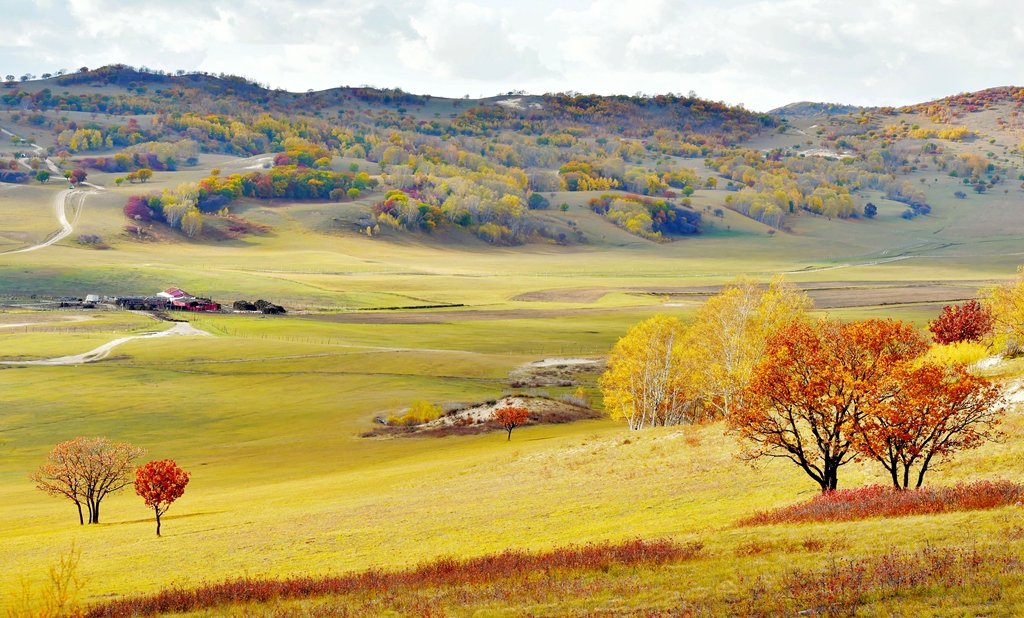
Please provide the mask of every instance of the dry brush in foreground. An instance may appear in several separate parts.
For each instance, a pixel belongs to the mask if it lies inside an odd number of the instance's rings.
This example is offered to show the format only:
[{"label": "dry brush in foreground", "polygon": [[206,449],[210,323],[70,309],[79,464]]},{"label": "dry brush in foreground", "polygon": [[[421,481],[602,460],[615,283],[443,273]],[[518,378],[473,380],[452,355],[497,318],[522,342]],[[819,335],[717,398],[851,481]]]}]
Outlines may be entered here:
[{"label": "dry brush in foreground", "polygon": [[[704,546],[697,542],[681,544],[668,540],[648,541],[638,539],[617,544],[607,543],[565,547],[541,553],[514,550],[468,559],[444,558],[402,571],[390,572],[373,569],[348,575],[319,577],[301,577],[281,580],[273,579],[242,578],[192,589],[173,588],[151,595],[117,600],[91,607],[84,615],[88,618],[123,618],[189,612],[233,604],[264,603],[329,596],[359,597],[381,610],[422,590],[466,586],[481,586],[495,590],[508,590],[512,599],[517,589],[549,583],[553,576],[587,572],[605,572],[614,567],[655,566],[692,559],[699,556]],[[430,602],[412,600],[410,606],[424,608],[417,615],[429,615]]]},{"label": "dry brush in foreground", "polygon": [[991,509],[1015,504],[1024,500],[1024,485],[1004,480],[956,484],[950,487],[927,487],[918,489],[902,490],[877,485],[848,490],[839,490],[817,495],[809,500],[775,510],[759,512],[737,523],[741,526],[750,526],[808,522],[837,522],[873,518],[934,514],[947,512]]}]

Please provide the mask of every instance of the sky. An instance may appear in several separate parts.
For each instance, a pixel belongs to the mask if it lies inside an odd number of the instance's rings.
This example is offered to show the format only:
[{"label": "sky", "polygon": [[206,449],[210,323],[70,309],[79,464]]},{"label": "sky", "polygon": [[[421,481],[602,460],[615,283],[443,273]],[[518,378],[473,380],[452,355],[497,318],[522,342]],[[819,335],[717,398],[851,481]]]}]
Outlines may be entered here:
[{"label": "sky", "polygon": [[534,94],[571,91],[604,94],[689,93],[762,111],[800,100],[867,105],[896,105],[926,101],[956,93],[1006,85],[1024,85],[1024,2],[1018,0],[519,0],[504,2],[489,0],[0,0],[0,76],[43,73],[120,63],[154,69],[230,73],[294,91],[368,85],[438,96],[492,96],[519,89]]}]

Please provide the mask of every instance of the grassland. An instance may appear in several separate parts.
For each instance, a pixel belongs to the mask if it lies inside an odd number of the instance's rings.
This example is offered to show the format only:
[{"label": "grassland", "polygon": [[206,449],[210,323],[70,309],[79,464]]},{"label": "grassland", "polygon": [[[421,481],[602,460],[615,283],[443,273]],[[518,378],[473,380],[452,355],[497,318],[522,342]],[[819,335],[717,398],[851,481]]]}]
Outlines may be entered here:
[{"label": "grassland", "polygon": [[[928,186],[932,214],[908,221],[898,217],[905,207],[866,192],[857,198],[880,205],[877,219],[834,221],[808,215],[792,218],[792,232],[772,234],[762,225],[727,210],[702,236],[658,245],[630,235],[586,209],[587,193],[561,193],[550,201],[570,208],[540,215],[560,226],[574,220],[587,242],[493,247],[465,233],[359,235],[352,223],[375,198],[347,203],[242,202],[236,214],[272,230],[232,240],[196,239],[165,229],[157,242],[141,242],[122,233],[121,208],[128,194],[174,186],[239,160],[204,155],[197,169],[157,175],[150,185],[115,188],[112,175],[90,175],[108,191],[89,197],[73,236],[42,251],[0,256],[0,294],[28,304],[31,296],[149,293],[174,285],[224,301],[264,298],[291,308],[290,317],[215,315],[194,318],[194,324],[214,337],[131,340],[99,364],[0,368],[0,607],[24,578],[40,580],[56,555],[75,543],[81,550],[86,602],[246,574],[268,576],[337,573],[371,567],[398,568],[443,555],[472,556],[513,548],[540,550],[576,542],[664,537],[705,543],[706,560],[640,573],[648,585],[627,602],[657,608],[732,586],[759,573],[823,566],[828,552],[799,549],[809,539],[853,556],[934,546],[996,543],[1020,553],[1020,508],[855,522],[738,528],[732,524],[758,511],[807,498],[815,488],[793,468],[778,463],[754,469],[735,461],[735,443],[720,424],[632,433],[610,419],[516,430],[511,443],[498,434],[454,438],[389,440],[359,438],[377,415],[421,397],[433,401],[476,401],[502,394],[511,369],[546,356],[600,356],[634,323],[660,310],[686,318],[714,287],[740,274],[764,278],[780,272],[809,289],[822,309],[843,318],[896,317],[923,325],[945,303],[967,297],[980,285],[1011,276],[1019,262],[1024,223],[1020,191],[952,198],[955,180],[921,171],[909,177]],[[101,435],[149,448],[148,458],[172,458],[195,475],[185,496],[168,513],[160,540],[142,502],[127,491],[104,502],[104,523],[80,528],[72,505],[37,492],[27,478],[55,442],[78,435]],[[155,327],[151,318],[121,312],[86,312],[90,320],[53,324],[64,313],[11,310],[0,314],[0,359],[27,360],[82,353],[112,339]],[[36,243],[58,227],[52,217],[53,186],[0,188],[0,252]],[[1006,420],[1007,441],[988,445],[932,473],[932,482],[1002,478],[1019,480],[1024,466],[1024,413],[1015,407]],[[962,608],[907,600],[901,615],[957,615],[961,612],[1013,615],[1021,609],[1007,599],[967,599]],[[857,463],[842,472],[842,487],[885,481],[873,467]],[[693,199],[697,208],[722,206],[726,192],[701,190]],[[74,242],[78,233],[101,235],[111,249],[92,250]],[[565,599],[547,612],[589,610],[586,599]],[[516,615],[517,609],[484,606],[482,615]],[[998,377],[1014,381],[1022,367],[1007,363]],[[771,547],[767,552],[747,552],[754,541]],[[775,135],[756,147],[796,138]],[[636,573],[611,573],[625,582]]]}]

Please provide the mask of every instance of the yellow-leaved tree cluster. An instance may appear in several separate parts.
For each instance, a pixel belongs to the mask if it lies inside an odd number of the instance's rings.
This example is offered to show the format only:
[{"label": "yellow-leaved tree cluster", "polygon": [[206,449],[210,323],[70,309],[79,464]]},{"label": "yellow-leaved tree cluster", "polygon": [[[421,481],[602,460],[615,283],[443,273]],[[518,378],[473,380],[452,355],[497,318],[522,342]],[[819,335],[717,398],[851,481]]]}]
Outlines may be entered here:
[{"label": "yellow-leaved tree cluster", "polygon": [[1015,356],[1024,352],[1024,266],[1020,266],[1016,278],[1001,284],[982,289],[980,294],[982,303],[991,313],[993,318],[992,348],[1008,356]]},{"label": "yellow-leaved tree cluster", "polygon": [[750,279],[740,279],[731,283],[701,307],[692,323],[685,324],[675,318],[659,314],[631,328],[612,350],[608,362],[608,370],[600,380],[606,408],[613,417],[625,420],[631,429],[689,423],[726,416],[742,404],[743,393],[755,366],[764,354],[766,342],[771,334],[802,318],[813,305],[810,299],[780,275],[766,287]]}]

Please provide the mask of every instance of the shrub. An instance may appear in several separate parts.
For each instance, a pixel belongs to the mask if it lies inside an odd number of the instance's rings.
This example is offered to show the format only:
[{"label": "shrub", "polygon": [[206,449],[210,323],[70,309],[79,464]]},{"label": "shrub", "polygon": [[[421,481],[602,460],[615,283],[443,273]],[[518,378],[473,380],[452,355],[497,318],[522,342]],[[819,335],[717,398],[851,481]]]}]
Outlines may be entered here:
[{"label": "shrub", "polygon": [[549,208],[551,202],[538,193],[531,193],[527,202],[529,210],[543,210]]},{"label": "shrub", "polygon": [[[929,547],[910,552],[893,549],[881,555],[857,559],[832,559],[823,567],[791,570],[767,580],[760,577],[740,591],[737,600],[729,604],[728,615],[762,618],[778,616],[810,615],[823,618],[845,618],[861,614],[859,609],[871,602],[926,591],[936,591],[945,598],[960,598],[964,589],[981,586],[997,592],[1001,587],[999,576],[1016,577],[1022,567],[1020,559],[1012,554],[991,549]],[[700,615],[687,608],[691,613],[679,615]]]},{"label": "shrub", "polygon": [[21,183],[26,182],[28,178],[28,174],[24,173],[24,172],[4,170],[0,169],[0,182],[11,183]]},{"label": "shrub", "polygon": [[127,218],[135,220],[142,220],[147,221],[153,219],[154,213],[149,207],[149,196],[129,196],[128,201],[124,207],[124,213]]},{"label": "shrub", "polygon": [[933,345],[926,354],[925,360],[949,366],[956,365],[971,366],[989,356],[990,351],[989,347],[981,343],[970,341],[962,341],[957,343]]},{"label": "shrub", "polygon": [[216,584],[206,584],[194,589],[171,588],[152,595],[116,600],[93,606],[85,614],[85,618],[123,618],[173,613],[183,613],[235,603],[256,603],[282,599],[298,599],[331,595],[371,595],[379,599],[421,589],[465,585],[491,586],[518,590],[531,585],[544,585],[545,578],[556,572],[606,571],[613,566],[631,567],[644,565],[655,566],[697,558],[704,548],[700,542],[681,544],[668,540],[645,541],[637,539],[615,544],[609,542],[579,546],[573,545],[541,553],[513,550],[466,559],[443,558],[402,571],[388,572],[373,569],[341,576],[307,577],[280,580],[245,577]]},{"label": "shrub", "polygon": [[493,244],[501,244],[512,239],[512,232],[506,227],[489,222],[480,226],[477,231],[477,235],[482,239]]},{"label": "shrub", "polygon": [[218,212],[229,204],[230,200],[225,196],[218,194],[213,194],[199,201],[197,206],[200,211],[206,213]]},{"label": "shrub", "polygon": [[770,511],[760,512],[739,522],[738,526],[753,526],[785,523],[850,521],[878,517],[894,517],[948,512],[990,509],[1013,504],[1024,499],[1024,485],[1007,481],[980,481],[969,484],[961,483],[951,487],[911,489],[902,491],[883,486],[870,486],[858,489],[834,491],[818,495],[807,501]]},{"label": "shrub", "polygon": [[945,306],[937,319],[929,322],[928,327],[936,342],[940,344],[947,344],[965,341],[979,341],[991,332],[994,318],[991,311],[974,300],[970,300],[958,306]]},{"label": "shrub", "polygon": [[441,406],[431,404],[423,399],[418,399],[413,401],[404,414],[400,416],[390,415],[387,420],[389,425],[399,425],[410,426],[421,425],[430,422],[439,418],[443,413]]}]

